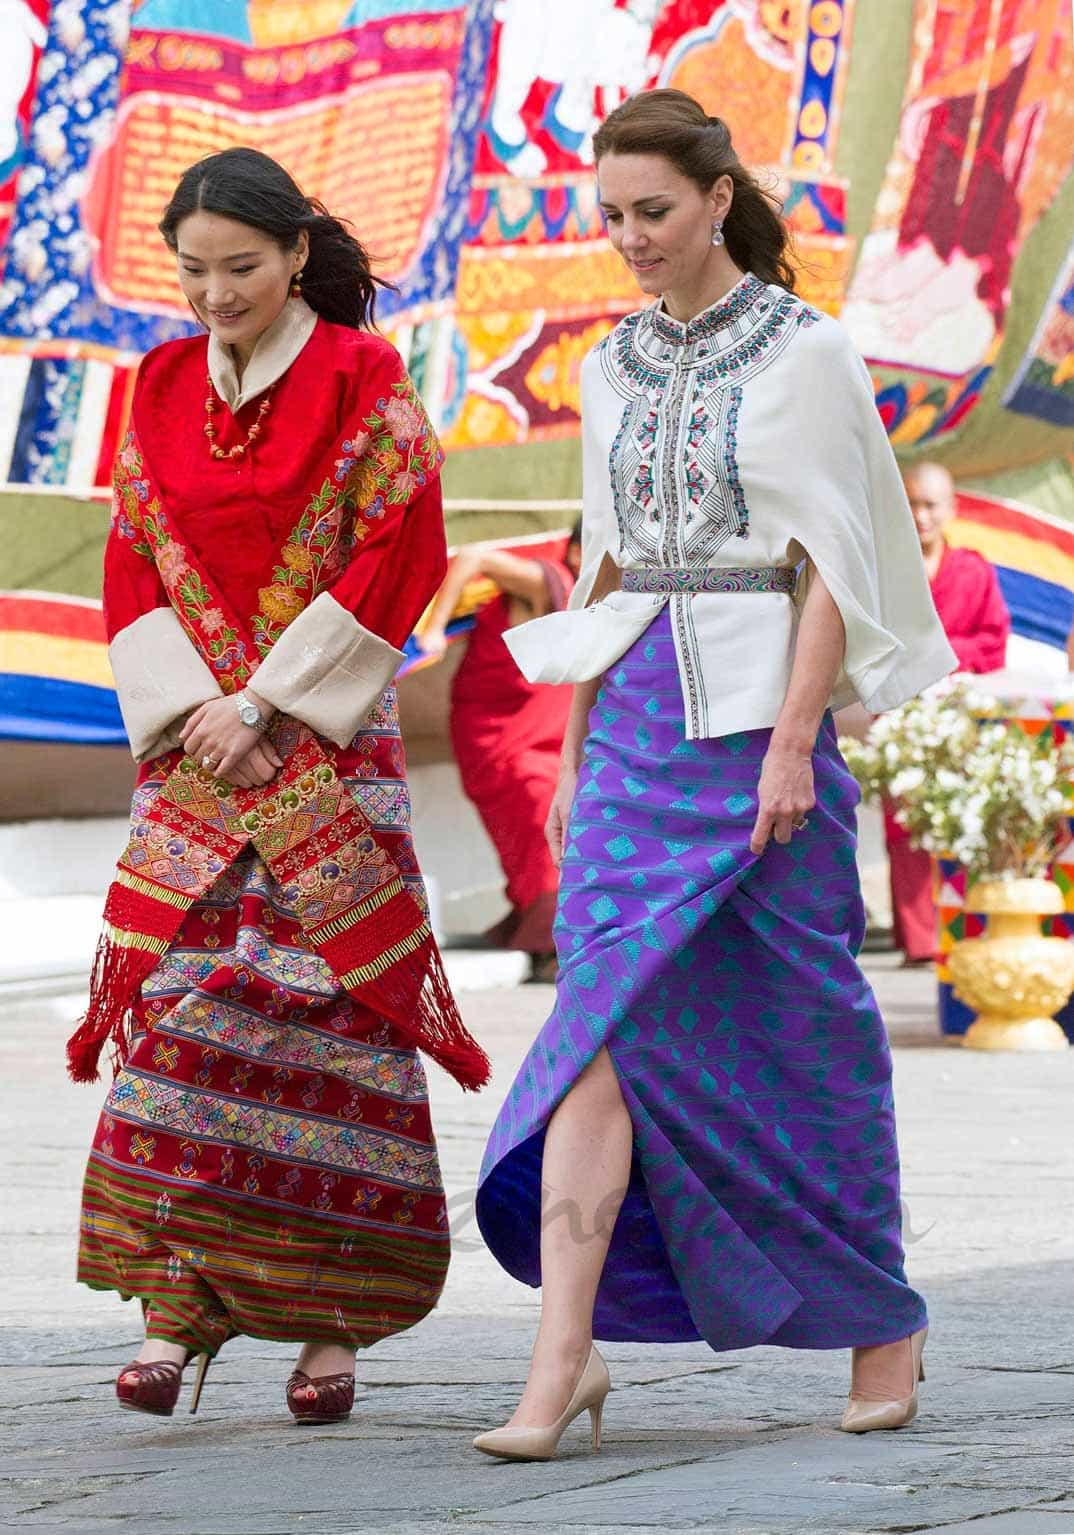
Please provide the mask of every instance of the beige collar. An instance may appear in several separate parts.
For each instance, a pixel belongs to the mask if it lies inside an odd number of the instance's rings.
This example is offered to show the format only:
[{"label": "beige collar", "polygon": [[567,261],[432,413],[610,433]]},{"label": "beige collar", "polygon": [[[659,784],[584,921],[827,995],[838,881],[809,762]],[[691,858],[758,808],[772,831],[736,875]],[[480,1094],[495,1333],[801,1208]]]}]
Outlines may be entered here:
[{"label": "beige collar", "polygon": [[233,413],[277,381],[296,359],[310,338],[318,316],[301,297],[288,299],[279,315],[258,339],[240,384],[231,350],[210,333],[208,348],[208,369],[214,388]]}]

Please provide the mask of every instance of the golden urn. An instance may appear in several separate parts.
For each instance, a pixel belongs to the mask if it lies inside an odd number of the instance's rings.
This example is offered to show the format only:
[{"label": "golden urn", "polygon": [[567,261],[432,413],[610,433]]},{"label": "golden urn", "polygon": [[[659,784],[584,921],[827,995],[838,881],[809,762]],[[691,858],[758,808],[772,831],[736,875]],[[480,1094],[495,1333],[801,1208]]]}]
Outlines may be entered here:
[{"label": "golden urn", "polygon": [[981,937],[957,942],[948,959],[956,994],[978,1013],[962,1041],[969,1048],[993,1050],[1055,1050],[1068,1048],[1067,1036],[1052,1015],[1064,1005],[1074,988],[1074,940],[1041,936],[1040,917],[1064,911],[1063,895],[1054,881],[1044,878],[981,881],[967,893],[966,909],[988,915],[988,931]]}]

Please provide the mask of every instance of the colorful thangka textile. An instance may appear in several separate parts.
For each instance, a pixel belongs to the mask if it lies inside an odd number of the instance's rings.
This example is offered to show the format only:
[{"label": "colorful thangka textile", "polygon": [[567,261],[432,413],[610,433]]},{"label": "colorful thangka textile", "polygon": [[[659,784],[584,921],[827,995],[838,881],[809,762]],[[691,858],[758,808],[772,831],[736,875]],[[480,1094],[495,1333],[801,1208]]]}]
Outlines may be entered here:
[{"label": "colorful thangka textile", "polygon": [[900,1229],[899,1174],[887,1039],[869,986],[854,959],[865,925],[855,866],[855,786],[837,751],[831,719],[825,719],[813,757],[818,805],[787,847],[772,843],[759,859],[748,851],[769,730],[688,742],[668,616],[664,612],[606,677],[593,714],[562,868],[557,933],[560,969],[555,1010],[524,1062],[489,1139],[476,1207],[483,1236],[502,1265],[525,1284],[540,1284],[541,1162],[547,1119],[601,1047],[609,1049],[633,1124],[634,1154],[629,1190],[616,1225],[596,1300],[595,1334],[607,1340],[669,1342],[703,1339],[718,1351],[765,1343],[815,1348],[878,1344],[904,1337],[925,1323],[925,1303],[905,1282]]},{"label": "colorful thangka textile", "polygon": [[[437,1302],[450,1257],[447,1218],[421,1060],[386,1022],[341,989],[325,962],[309,948],[291,905],[254,850],[249,848],[186,915],[177,940],[143,986],[133,1047],[108,1095],[94,1141],[85,1184],[78,1277],[89,1285],[143,1300],[148,1334],[214,1352],[235,1333],[281,1340],[322,1340],[363,1347],[419,1321]],[[339,761],[340,775],[394,858],[418,902],[425,900],[409,830],[409,799],[393,689],[387,691]],[[136,792],[136,816],[162,787],[169,759],[162,758]]]},{"label": "colorful thangka textile", "polygon": [[[890,27],[857,20],[854,0],[775,5],[771,0],[435,0],[309,0],[305,3],[167,0],[10,0],[4,5],[6,110],[0,110],[0,242],[4,314],[0,353],[0,474],[11,485],[102,486],[125,431],[134,357],[192,327],[171,261],[153,261],[159,216],[183,168],[227,144],[250,144],[282,159],[306,191],[352,222],[396,290],[382,292],[380,315],[395,327],[448,451],[556,442],[579,433],[581,357],[642,301],[630,269],[609,249],[592,171],[592,132],[625,97],[653,87],[683,89],[728,123],[744,165],[775,171],[794,249],[799,290],[811,306],[845,318],[857,347],[869,358],[882,416],[897,445],[951,448],[960,467],[983,457],[995,470],[1055,458],[1054,486],[1062,487],[1074,410],[1069,217],[1063,211],[1074,174],[1074,32],[1067,0],[903,0],[876,7]],[[39,520],[43,535],[61,549],[70,506]],[[458,467],[460,495],[477,493],[485,472]],[[500,494],[533,469],[505,461]]]}]

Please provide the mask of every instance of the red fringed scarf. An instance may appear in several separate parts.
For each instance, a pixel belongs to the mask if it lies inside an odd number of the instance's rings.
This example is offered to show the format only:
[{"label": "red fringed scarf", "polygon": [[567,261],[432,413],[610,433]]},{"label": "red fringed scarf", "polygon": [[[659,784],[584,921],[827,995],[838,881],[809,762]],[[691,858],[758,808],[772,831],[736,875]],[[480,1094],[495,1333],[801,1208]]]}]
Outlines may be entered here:
[{"label": "red fringed scarf", "polygon": [[[403,1038],[437,1062],[466,1088],[477,1089],[489,1080],[490,1064],[460,1018],[428,920],[377,833],[339,778],[332,757],[313,733],[303,727],[297,745],[274,781],[260,789],[235,789],[181,754],[146,812],[136,822],[107,897],[88,1010],[68,1045],[69,1072],[76,1081],[95,1080],[101,1049],[111,1039],[118,1061],[128,1049],[131,1008],[149,974],[175,941],[186,913],[251,843],[294,905],[310,947],[328,964],[344,990],[391,1022]],[[272,640],[254,641],[167,519],[145,470],[144,459],[131,433],[116,465],[117,506],[145,538],[140,551],[155,558],[170,599],[188,634],[227,694],[245,686]],[[323,507],[318,525],[324,550],[338,548],[339,521],[349,509],[346,488],[332,509],[338,526],[325,534]],[[211,637],[198,623],[206,610],[216,614]],[[306,600],[316,595],[317,571],[310,572]]]}]

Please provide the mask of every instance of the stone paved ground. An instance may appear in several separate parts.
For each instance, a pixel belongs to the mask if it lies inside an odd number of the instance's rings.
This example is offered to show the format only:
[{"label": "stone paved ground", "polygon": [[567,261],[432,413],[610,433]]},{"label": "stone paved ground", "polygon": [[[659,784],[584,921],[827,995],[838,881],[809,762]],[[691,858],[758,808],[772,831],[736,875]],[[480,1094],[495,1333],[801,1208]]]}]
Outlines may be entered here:
[{"label": "stone paved ground", "polygon": [[114,1409],[111,1381],[136,1346],[137,1316],[112,1297],[78,1290],[71,1279],[79,1177],[100,1094],[64,1081],[60,1048],[80,998],[7,995],[0,1011],[0,1123],[6,1144],[3,1214],[0,1520],[6,1528],[43,1532],[173,1532],[177,1535],[289,1535],[293,1532],[502,1532],[718,1531],[733,1535],[945,1531],[947,1535],[1070,1535],[1074,1530],[1074,1226],[1072,1215],[1074,1056],[975,1056],[933,1037],[930,978],[878,956],[869,962],[895,1042],[911,1279],[927,1292],[933,1317],[921,1416],[909,1430],[855,1438],[837,1433],[847,1356],[763,1349],[716,1357],[703,1346],[606,1346],[615,1388],[605,1414],[605,1449],[594,1457],[579,1425],[550,1465],[500,1465],[470,1451],[471,1434],[506,1417],[519,1389],[536,1311],[533,1294],[504,1276],[477,1242],[467,1208],[486,1127],[550,999],[545,987],[476,993],[464,999],[470,1023],[490,1044],[497,1070],[493,1089],[474,1099],[437,1074],[434,1097],[458,1250],[443,1304],[419,1329],[375,1349],[360,1361],[361,1396],[347,1425],[299,1431],[282,1408],[288,1350],[250,1340],[230,1344],[210,1374],[200,1414],[158,1421]]}]

